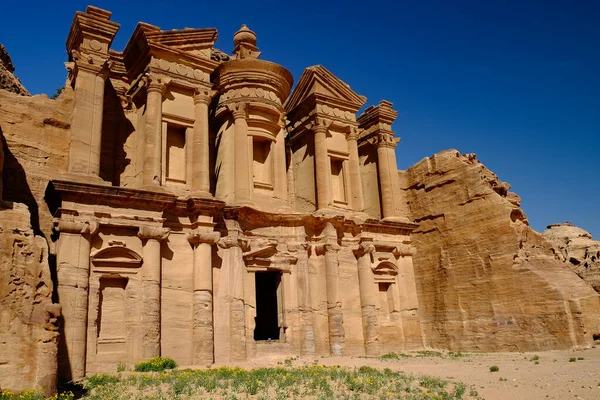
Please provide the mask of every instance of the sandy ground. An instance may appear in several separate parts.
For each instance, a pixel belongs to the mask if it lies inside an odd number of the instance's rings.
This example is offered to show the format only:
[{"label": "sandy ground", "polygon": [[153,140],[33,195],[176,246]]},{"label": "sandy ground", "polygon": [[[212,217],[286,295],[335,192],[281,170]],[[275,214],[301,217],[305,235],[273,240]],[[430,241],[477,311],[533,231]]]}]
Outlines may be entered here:
[{"label": "sandy ground", "polygon": [[[312,359],[294,359],[291,365],[296,366],[317,364],[356,367],[364,365],[382,369],[387,368],[398,370],[415,375],[427,374],[445,379],[464,382],[467,386],[467,393],[472,389],[476,390],[480,396],[487,400],[579,399],[588,400],[600,400],[600,347],[588,349],[540,352],[530,353],[469,353],[465,356],[452,358],[446,352],[441,356],[422,357],[415,353],[408,353],[411,357],[394,360],[382,360],[378,358],[348,357],[331,357]],[[238,365],[244,368],[284,365],[285,357],[270,357]],[[489,366],[499,366],[499,372],[490,372]],[[583,358],[570,363],[571,358]],[[537,365],[533,359],[537,354]]]}]

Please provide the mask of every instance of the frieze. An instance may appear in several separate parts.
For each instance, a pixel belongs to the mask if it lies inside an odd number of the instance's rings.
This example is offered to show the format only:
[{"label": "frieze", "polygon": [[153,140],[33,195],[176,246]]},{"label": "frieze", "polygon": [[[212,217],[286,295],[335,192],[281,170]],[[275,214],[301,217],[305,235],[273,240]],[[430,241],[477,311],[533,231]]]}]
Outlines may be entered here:
[{"label": "frieze", "polygon": [[254,88],[244,87],[244,88],[228,90],[220,96],[220,102],[225,102],[229,100],[243,98],[255,98],[268,100],[273,102],[280,106],[282,105],[281,101],[276,93],[262,88]]},{"label": "frieze", "polygon": [[322,114],[329,116],[335,117],[339,119],[352,122],[356,122],[356,115],[349,111],[345,111],[338,108],[333,107],[323,104],[317,104],[316,107],[317,113]]},{"label": "frieze", "polygon": [[174,62],[172,62],[162,59],[155,59],[153,58],[150,63],[150,67],[154,67],[166,72],[180,76],[191,78],[195,80],[206,82],[210,82],[210,78],[209,74],[201,70],[191,68],[185,65]]}]

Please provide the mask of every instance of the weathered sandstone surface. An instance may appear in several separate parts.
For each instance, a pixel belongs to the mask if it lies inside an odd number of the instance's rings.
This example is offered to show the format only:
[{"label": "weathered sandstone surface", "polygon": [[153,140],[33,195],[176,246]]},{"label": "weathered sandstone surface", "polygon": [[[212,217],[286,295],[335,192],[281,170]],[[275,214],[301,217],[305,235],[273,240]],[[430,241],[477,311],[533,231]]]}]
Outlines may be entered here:
[{"label": "weathered sandstone surface", "polygon": [[11,92],[24,96],[30,96],[30,94],[21,83],[19,79],[13,74],[15,69],[12,63],[12,61],[5,48],[1,43],[0,45],[0,89],[4,89]]},{"label": "weathered sandstone surface", "polygon": [[[0,201],[0,388],[27,389],[34,387],[42,387],[48,394],[56,391],[58,327],[58,318],[60,314],[60,306],[52,303],[52,286],[48,261],[47,243],[41,236],[35,236],[30,224],[30,215],[26,206],[18,203]],[[2,170],[3,150],[0,146],[0,173]]]},{"label": "weathered sandstone surface", "polygon": [[580,277],[590,284],[596,291],[600,293],[600,241],[593,240],[592,235],[588,232],[568,222],[549,225],[546,230],[542,232],[543,236],[551,241],[557,248],[565,263]]},{"label": "weathered sandstone surface", "polygon": [[424,159],[400,175],[406,181],[411,218],[420,225],[413,233],[412,239],[417,251],[414,260],[423,331],[428,346],[470,351],[519,351],[563,348],[589,344],[593,334],[599,332],[600,303],[598,295],[560,261],[560,255],[554,252],[552,244],[530,228],[525,215],[519,207],[520,199],[515,194],[508,192],[509,185],[502,182],[472,155],[462,155],[454,150],[448,150]]}]

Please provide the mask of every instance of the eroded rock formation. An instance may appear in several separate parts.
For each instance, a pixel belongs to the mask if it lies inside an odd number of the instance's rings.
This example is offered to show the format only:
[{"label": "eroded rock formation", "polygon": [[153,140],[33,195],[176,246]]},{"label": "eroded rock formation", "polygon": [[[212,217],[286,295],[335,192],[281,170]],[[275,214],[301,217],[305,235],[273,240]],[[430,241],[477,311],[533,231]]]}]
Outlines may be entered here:
[{"label": "eroded rock formation", "polygon": [[30,94],[21,83],[19,79],[13,74],[15,69],[13,65],[10,57],[4,46],[0,42],[0,88],[23,96],[30,96]]},{"label": "eroded rock formation", "polygon": [[591,285],[596,291],[600,293],[600,241],[593,240],[592,235],[588,232],[568,222],[549,225],[546,230],[542,232],[543,236],[551,241],[557,248],[565,263],[579,276]]},{"label": "eroded rock formation", "polygon": [[[47,243],[42,237],[34,235],[30,222],[30,213],[24,204],[0,201],[0,387],[15,389],[43,388],[46,393],[51,394],[56,390],[57,364],[58,320],[60,313],[60,306],[52,303],[52,285],[48,261]],[[0,146],[0,172],[2,172],[3,148]],[[5,186],[5,193],[13,189],[9,186]]]},{"label": "eroded rock formation", "polygon": [[530,228],[517,196],[508,191],[509,185],[501,181],[472,155],[462,155],[455,150],[448,150],[422,160],[401,174],[407,183],[408,200],[412,217],[420,226],[413,231],[412,239],[417,249],[414,261],[422,323],[426,342],[431,346],[457,350],[498,351],[521,351],[565,348],[592,343],[592,334],[599,332],[600,303],[597,294],[584,282],[564,266],[548,241]]}]

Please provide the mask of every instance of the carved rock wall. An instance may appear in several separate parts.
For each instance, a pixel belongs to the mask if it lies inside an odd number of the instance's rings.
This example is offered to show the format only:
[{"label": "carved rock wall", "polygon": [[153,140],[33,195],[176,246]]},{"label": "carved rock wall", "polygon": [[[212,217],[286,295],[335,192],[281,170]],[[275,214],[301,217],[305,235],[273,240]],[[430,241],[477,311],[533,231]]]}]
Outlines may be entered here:
[{"label": "carved rock wall", "polygon": [[553,243],[556,247],[564,262],[580,277],[591,285],[600,294],[600,241],[592,240],[592,235],[588,232],[567,222],[563,223],[549,225],[542,235]]},{"label": "carved rock wall", "polygon": [[417,251],[414,262],[422,325],[427,345],[455,350],[476,351],[526,351],[563,348],[592,344],[592,335],[600,332],[600,296],[560,261],[551,244],[539,234],[530,228],[525,215],[519,207],[520,199],[515,194],[508,192],[509,185],[498,180],[496,176],[471,155],[461,155],[455,150],[448,150],[424,159],[400,174],[407,185],[407,195],[412,219],[420,225],[411,236]]},{"label": "carved rock wall", "polygon": [[0,89],[0,135],[3,135],[2,144],[4,152],[3,188],[4,200],[26,204],[31,214],[31,224],[35,234],[42,234],[48,239],[52,231],[52,216],[44,199],[49,180],[60,178],[66,170],[69,144],[72,103],[72,89],[66,89],[57,100],[50,100],[44,95],[29,97],[19,96]]},{"label": "carved rock wall", "polygon": [[[8,388],[18,390],[41,386],[48,395],[56,391],[57,354],[58,332],[57,326],[60,313],[60,306],[51,302],[52,286],[48,264],[48,254],[46,242],[41,236],[35,236],[30,224],[30,213],[24,204],[0,201],[0,388]],[[2,155],[4,151],[0,147],[0,172],[2,172]]]}]

